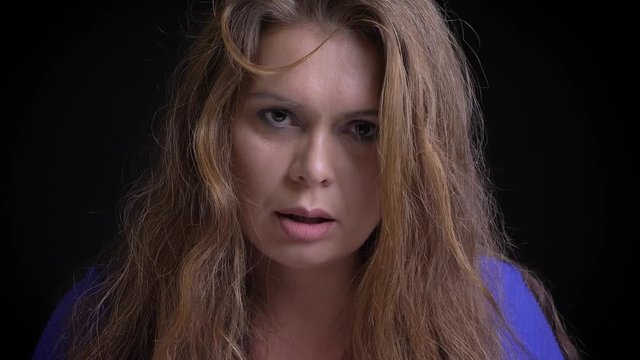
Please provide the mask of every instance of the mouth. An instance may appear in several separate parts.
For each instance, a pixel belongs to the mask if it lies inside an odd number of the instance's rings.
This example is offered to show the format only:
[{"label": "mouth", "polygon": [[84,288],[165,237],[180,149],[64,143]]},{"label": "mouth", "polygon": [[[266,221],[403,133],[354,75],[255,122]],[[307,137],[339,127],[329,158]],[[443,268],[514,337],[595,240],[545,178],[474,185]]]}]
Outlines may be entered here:
[{"label": "mouth", "polygon": [[[325,215],[325,213],[319,214],[317,212],[309,215],[316,215],[314,216],[307,216],[296,214],[276,212],[282,231],[290,238],[297,241],[308,242],[315,242],[327,238],[336,221],[333,219],[324,217],[319,215]],[[309,214],[308,212],[304,214]]]},{"label": "mouth", "polygon": [[316,224],[326,222],[335,221],[334,216],[328,211],[321,208],[308,209],[302,205],[294,207],[283,209],[276,211],[276,214],[281,217],[284,217],[299,223],[312,224]]},{"label": "mouth", "polygon": [[318,224],[326,222],[334,221],[336,220],[320,217],[307,217],[298,215],[290,214],[285,214],[278,212],[275,213],[280,217],[284,217],[292,220],[298,222],[308,224]]}]

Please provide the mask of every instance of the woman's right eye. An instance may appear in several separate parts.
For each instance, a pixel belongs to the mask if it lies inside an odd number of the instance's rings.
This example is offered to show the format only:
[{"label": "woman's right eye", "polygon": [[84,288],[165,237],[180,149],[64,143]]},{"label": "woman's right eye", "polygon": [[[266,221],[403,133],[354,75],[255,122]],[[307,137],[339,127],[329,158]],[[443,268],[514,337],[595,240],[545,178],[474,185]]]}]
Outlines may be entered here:
[{"label": "woman's right eye", "polygon": [[293,118],[291,114],[287,111],[282,109],[266,109],[258,112],[259,118],[264,121],[268,124],[277,127],[284,127],[293,125]]}]

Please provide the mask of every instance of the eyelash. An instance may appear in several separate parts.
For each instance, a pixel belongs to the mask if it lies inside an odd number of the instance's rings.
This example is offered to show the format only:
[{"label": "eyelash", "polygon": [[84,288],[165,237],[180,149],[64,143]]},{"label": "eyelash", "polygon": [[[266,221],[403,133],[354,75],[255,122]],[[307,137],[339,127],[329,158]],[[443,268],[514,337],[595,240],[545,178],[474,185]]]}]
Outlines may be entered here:
[{"label": "eyelash", "polygon": [[275,122],[271,119],[269,119],[270,116],[273,117],[273,115],[277,113],[283,115],[284,115],[291,119],[293,118],[293,116],[289,111],[282,109],[266,109],[258,111],[258,115],[261,120],[265,122],[269,125],[277,127],[286,127],[282,125],[279,125],[283,123],[281,122]]},{"label": "eyelash", "polygon": [[[355,130],[354,131],[350,131],[356,139],[356,141],[363,143],[369,143],[374,141],[377,137],[377,125],[369,121],[355,120],[350,123],[350,128]],[[290,111],[283,109],[265,109],[259,111],[257,115],[264,122],[268,125],[278,128],[283,128],[291,125],[292,124],[280,125],[286,123],[273,120],[274,115],[286,116],[293,125],[294,126],[296,125],[295,116]],[[366,125],[370,127],[369,131],[363,136],[358,134],[358,131],[354,129],[359,125]]]},{"label": "eyelash", "polygon": [[353,124],[351,125],[366,125],[370,127],[370,129],[366,134],[365,136],[361,136],[356,131],[355,136],[357,137],[359,142],[368,143],[370,143],[377,139],[378,129],[377,130],[377,125],[367,121],[355,121],[351,123]]}]

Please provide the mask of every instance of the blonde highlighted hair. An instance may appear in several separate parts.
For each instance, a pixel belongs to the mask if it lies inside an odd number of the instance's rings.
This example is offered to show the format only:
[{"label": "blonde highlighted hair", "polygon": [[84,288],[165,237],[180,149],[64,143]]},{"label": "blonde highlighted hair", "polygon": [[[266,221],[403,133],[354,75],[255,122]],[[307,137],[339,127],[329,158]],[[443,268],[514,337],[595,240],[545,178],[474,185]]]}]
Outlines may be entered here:
[{"label": "blonde highlighted hair", "polygon": [[[330,30],[344,28],[359,32],[379,47],[385,70],[379,111],[380,129],[377,147],[380,154],[383,220],[366,243],[356,288],[352,338],[348,353],[349,359],[495,359],[504,357],[502,333],[511,334],[494,298],[482,279],[482,258],[504,259],[506,239],[497,225],[498,217],[487,184],[481,149],[482,126],[471,75],[467,63],[437,4],[429,0],[215,0],[210,15],[175,74],[175,86],[166,114],[157,157],[149,174],[123,202],[122,245],[114,259],[101,270],[102,280],[76,308],[71,328],[71,359],[249,359],[251,316],[249,264],[237,215],[239,204],[231,164],[230,122],[242,94],[242,85],[249,76],[288,69],[266,69],[254,62],[262,31],[275,24],[318,23]],[[568,358],[577,356],[549,300],[549,317]],[[541,299],[548,299],[542,287],[534,286]],[[533,277],[530,284],[540,285]]]}]

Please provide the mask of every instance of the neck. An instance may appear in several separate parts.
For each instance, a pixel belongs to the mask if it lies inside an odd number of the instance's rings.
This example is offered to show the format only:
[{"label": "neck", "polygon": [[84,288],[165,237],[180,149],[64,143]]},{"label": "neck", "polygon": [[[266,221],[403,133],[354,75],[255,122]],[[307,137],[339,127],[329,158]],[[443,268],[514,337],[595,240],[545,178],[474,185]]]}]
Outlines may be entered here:
[{"label": "neck", "polygon": [[[333,348],[335,353],[344,351],[350,339],[349,332],[352,313],[351,308],[353,295],[352,282],[356,273],[356,261],[353,257],[330,266],[310,269],[296,269],[288,268],[266,259],[259,260],[253,272],[254,303],[263,311],[257,313],[254,323],[258,338],[265,342],[261,345],[268,349],[267,353],[295,352],[299,355],[303,355],[298,350],[303,349],[306,353],[303,358],[315,358],[314,351],[322,352]],[[285,339],[287,350],[279,345]]]},{"label": "neck", "polygon": [[266,259],[262,259],[257,265],[254,271],[254,295],[258,305],[262,305],[272,316],[280,317],[290,314],[298,316],[326,319],[333,318],[349,306],[352,293],[351,285],[356,271],[355,258],[350,258],[327,267],[308,269],[294,269],[288,268]]}]

